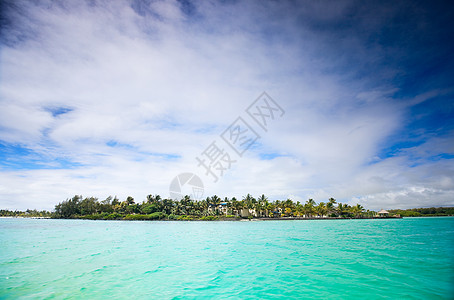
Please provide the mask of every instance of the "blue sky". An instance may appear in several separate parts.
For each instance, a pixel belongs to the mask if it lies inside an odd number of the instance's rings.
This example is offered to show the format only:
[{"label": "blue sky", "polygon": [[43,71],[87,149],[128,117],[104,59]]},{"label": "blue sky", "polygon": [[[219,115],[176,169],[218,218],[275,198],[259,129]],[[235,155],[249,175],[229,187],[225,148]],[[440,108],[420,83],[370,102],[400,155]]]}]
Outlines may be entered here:
[{"label": "blue sky", "polygon": [[[0,207],[11,209],[52,209],[55,204],[75,194],[105,198],[111,194],[123,199],[130,195],[140,202],[149,194],[169,195],[169,184],[179,173],[192,172],[203,180],[206,196],[214,194],[240,198],[249,192],[255,195],[265,193],[271,200],[282,199],[326,201],[330,197],[352,204],[359,203],[369,209],[425,207],[454,205],[454,62],[454,12],[452,4],[443,1],[212,1],[79,1],[71,3],[52,1],[3,1],[1,10],[0,95]],[[260,137],[240,158],[220,136],[238,117],[243,118]],[[213,142],[236,161],[215,182],[196,161]],[[270,122],[266,132],[245,111],[265,91],[286,113]]]}]

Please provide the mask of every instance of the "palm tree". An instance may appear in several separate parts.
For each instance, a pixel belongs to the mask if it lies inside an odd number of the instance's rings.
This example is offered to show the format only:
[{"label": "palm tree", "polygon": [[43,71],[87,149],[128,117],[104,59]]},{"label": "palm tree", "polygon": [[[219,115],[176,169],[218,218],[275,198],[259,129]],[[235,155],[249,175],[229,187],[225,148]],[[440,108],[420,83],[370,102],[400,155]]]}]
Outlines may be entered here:
[{"label": "palm tree", "polygon": [[244,197],[243,198],[244,203],[246,207],[246,208],[251,209],[253,209],[255,205],[256,199],[249,194],[248,194]]},{"label": "palm tree", "polygon": [[232,205],[231,200],[227,197],[225,197],[223,201],[224,204],[225,202],[226,208],[226,214],[228,215],[232,215],[233,213]]},{"label": "palm tree", "polygon": [[272,211],[277,212],[280,214],[282,213],[282,207],[281,202],[280,200],[276,200],[274,203],[274,210]]},{"label": "palm tree", "polygon": [[219,211],[219,206],[221,202],[221,197],[220,199],[217,195],[213,195],[209,200],[209,205],[214,214],[218,215]]},{"label": "palm tree", "polygon": [[211,197],[210,202],[212,204],[216,206],[216,207],[220,204],[221,200],[217,195],[215,195]]},{"label": "palm tree", "polygon": [[312,217],[312,215],[314,212],[314,207],[316,204],[316,202],[312,199],[310,199],[306,202],[305,207],[306,216]]},{"label": "palm tree", "polygon": [[129,205],[131,205],[135,203],[134,200],[134,198],[130,196],[128,196],[126,200],[126,203]]},{"label": "palm tree", "polygon": [[268,199],[263,193],[257,200],[260,202],[264,202],[268,200]]},{"label": "palm tree", "polygon": [[167,214],[170,214],[173,207],[173,201],[170,199],[163,199],[162,204],[162,211]]},{"label": "palm tree", "polygon": [[236,215],[239,215],[241,208],[242,210],[242,205],[240,201],[238,201],[234,196],[231,200],[231,204],[234,211]]},{"label": "palm tree", "polygon": [[156,201],[156,197],[151,194],[146,196],[147,202],[148,203],[155,203]]},{"label": "palm tree", "polygon": [[183,207],[181,201],[174,201],[174,205],[172,210],[172,214],[177,215],[185,214],[183,212]]},{"label": "palm tree", "polygon": [[359,218],[364,210],[364,209],[360,204],[356,204],[358,205],[352,207],[351,210],[352,214],[357,218]]},{"label": "palm tree", "polygon": [[202,216],[202,206],[200,202],[198,201],[194,201],[192,210],[191,214],[198,216]]},{"label": "palm tree", "polygon": [[189,214],[192,210],[193,205],[193,201],[191,199],[189,195],[186,195],[181,199],[180,204],[181,208],[180,208],[183,212],[185,214]]},{"label": "palm tree", "polygon": [[295,206],[295,211],[298,217],[302,217],[300,216],[303,215],[303,207],[304,207],[298,200]]},{"label": "palm tree", "polygon": [[208,209],[210,201],[208,196],[206,199],[199,201],[198,201],[200,206],[201,212],[203,216],[208,216],[209,214],[209,213]]},{"label": "palm tree", "polygon": [[335,209],[336,199],[335,199],[331,197],[330,199],[329,197],[328,203],[326,205],[327,211],[330,216],[335,213]]},{"label": "palm tree", "polygon": [[277,210],[282,214],[280,215],[285,215],[285,201],[276,201],[276,206]]},{"label": "palm tree", "polygon": [[324,202],[320,202],[315,208],[315,210],[318,216],[323,217],[327,212],[327,208]]},{"label": "palm tree", "polygon": [[120,203],[119,198],[118,200],[117,196],[115,196],[111,203],[112,206],[119,205]]},{"label": "palm tree", "polygon": [[377,213],[375,211],[367,210],[366,213],[367,217],[374,217]]},{"label": "palm tree", "polygon": [[268,203],[267,207],[266,208],[268,211],[268,216],[270,216],[270,213],[274,218],[274,213],[273,213],[276,209],[276,208],[275,204],[271,203]]},{"label": "palm tree", "polygon": [[341,203],[339,203],[337,208],[337,212],[338,216],[342,217],[346,214],[347,210],[347,206],[345,203],[345,205]]},{"label": "palm tree", "polygon": [[258,196],[257,211],[258,215],[261,216],[266,215],[265,210],[267,210],[268,203],[268,199],[263,193],[259,198]]},{"label": "palm tree", "polygon": [[286,216],[293,216],[294,204],[292,200],[288,198],[287,200],[283,202],[283,206],[285,213]]}]

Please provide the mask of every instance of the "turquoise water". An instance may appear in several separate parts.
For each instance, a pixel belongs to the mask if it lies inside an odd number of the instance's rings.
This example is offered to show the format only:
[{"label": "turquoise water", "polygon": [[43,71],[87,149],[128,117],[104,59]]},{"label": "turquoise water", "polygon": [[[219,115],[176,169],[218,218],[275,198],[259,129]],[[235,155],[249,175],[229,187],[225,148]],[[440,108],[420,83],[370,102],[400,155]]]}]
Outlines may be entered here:
[{"label": "turquoise water", "polygon": [[410,218],[390,220],[338,220],[235,222],[150,222],[16,219],[0,219],[0,299],[72,298],[77,299],[110,297],[115,298],[157,298],[161,299],[212,298],[270,299],[275,298],[365,298],[369,299],[384,298],[449,299],[454,297],[454,217],[437,218]]}]

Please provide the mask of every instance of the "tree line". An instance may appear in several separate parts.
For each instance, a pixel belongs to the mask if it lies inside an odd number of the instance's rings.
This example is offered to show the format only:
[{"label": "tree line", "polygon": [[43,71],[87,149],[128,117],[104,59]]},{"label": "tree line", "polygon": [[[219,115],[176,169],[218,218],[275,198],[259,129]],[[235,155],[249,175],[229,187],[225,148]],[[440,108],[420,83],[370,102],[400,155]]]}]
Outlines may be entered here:
[{"label": "tree line", "polygon": [[55,206],[54,217],[59,218],[75,218],[110,219],[179,219],[188,220],[195,219],[238,218],[255,218],[266,217],[270,218],[283,217],[301,217],[305,218],[324,217],[352,218],[371,217],[375,216],[377,212],[366,210],[359,204],[352,206],[338,202],[332,197],[326,202],[316,203],[313,199],[309,199],[305,203],[295,202],[290,199],[271,201],[263,194],[256,198],[249,193],[240,200],[235,198],[221,198],[216,195],[198,201],[186,196],[180,200],[164,199],[160,196],[150,194],[140,203],[136,203],[133,197],[128,197],[122,202],[116,197],[110,196],[101,201],[94,197],[83,198],[79,194],[60,203]]},{"label": "tree line", "polygon": [[26,211],[12,210],[1,209],[0,212],[0,217],[25,217],[46,218],[50,218],[54,216],[53,212],[47,211],[48,210],[43,210],[39,211],[35,209],[32,210],[28,209]]},{"label": "tree line", "polygon": [[[93,197],[83,197],[78,194],[57,204],[53,212],[33,210],[20,211],[0,210],[0,216],[22,217],[57,218],[72,219],[76,218],[112,220],[116,219],[135,220],[154,220],[159,219],[182,220],[210,220],[234,218],[289,218],[293,217],[302,218],[369,218],[378,215],[375,211],[367,210],[359,204],[351,206],[347,204],[339,203],[334,198],[330,198],[325,202],[316,203],[312,198],[303,203],[290,200],[292,199],[270,201],[264,194],[257,197],[248,194],[240,199],[226,197],[222,199],[216,195],[198,201],[186,196],[179,200],[164,199],[159,195],[149,194],[144,201],[137,203],[131,195],[121,202],[117,197],[110,196],[103,200]],[[433,216],[454,215],[454,207],[420,208],[402,210],[390,210],[390,215],[400,215],[404,217],[423,216]]]},{"label": "tree line", "polygon": [[433,207],[429,208],[415,208],[403,210],[395,209],[397,210],[391,210],[388,212],[395,214],[399,214],[404,217],[412,217],[433,216],[454,216],[454,207]]}]

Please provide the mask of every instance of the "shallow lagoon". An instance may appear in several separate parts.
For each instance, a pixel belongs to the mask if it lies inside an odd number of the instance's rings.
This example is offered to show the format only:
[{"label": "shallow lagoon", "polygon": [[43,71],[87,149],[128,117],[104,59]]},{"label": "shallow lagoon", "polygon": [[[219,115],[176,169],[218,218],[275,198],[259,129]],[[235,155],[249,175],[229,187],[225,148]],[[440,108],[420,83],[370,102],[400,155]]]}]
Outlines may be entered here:
[{"label": "shallow lagoon", "polygon": [[0,219],[0,298],[101,298],[111,296],[115,298],[220,298],[370,298],[451,298],[454,294],[454,217],[420,218],[357,220],[316,220],[237,222],[171,222],[155,221],[151,222],[25,219]]}]

